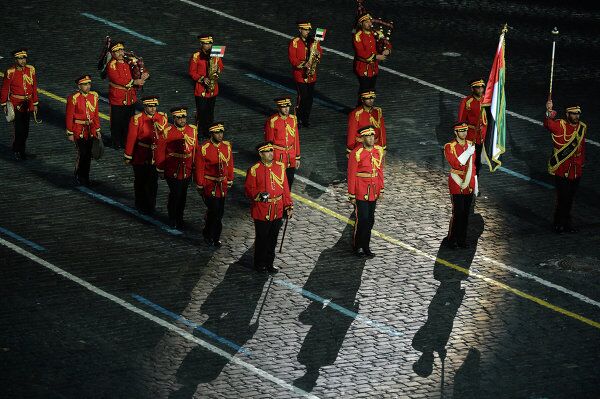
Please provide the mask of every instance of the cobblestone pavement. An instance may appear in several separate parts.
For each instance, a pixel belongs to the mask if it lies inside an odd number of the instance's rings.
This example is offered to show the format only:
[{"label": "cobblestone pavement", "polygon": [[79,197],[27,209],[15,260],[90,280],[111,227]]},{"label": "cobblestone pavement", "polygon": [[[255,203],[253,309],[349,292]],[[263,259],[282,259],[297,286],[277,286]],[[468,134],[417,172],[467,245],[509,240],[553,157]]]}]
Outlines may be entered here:
[{"label": "cobblestone pavement", "polygon": [[[600,44],[594,30],[600,20],[598,9],[554,2],[368,1],[373,13],[396,21],[395,51],[379,78],[377,103],[384,108],[389,138],[386,171],[386,198],[378,203],[373,243],[376,259],[359,259],[350,255],[351,209],[345,200],[345,116],[355,102],[356,82],[351,70],[350,28],[355,10],[352,1],[269,2],[169,0],[130,4],[112,0],[94,3],[81,1],[1,3],[0,68],[9,67],[12,47],[27,46],[39,76],[42,125],[32,125],[28,147],[33,159],[18,163],[12,160],[9,124],[0,121],[0,271],[1,275],[0,390],[6,398],[528,398],[599,398],[600,245],[598,114]],[[133,211],[132,173],[118,152],[108,149],[102,161],[92,163],[92,191],[79,189],[71,181],[75,151],[64,135],[64,99],[73,88],[73,78],[94,71],[101,42],[106,34],[122,39],[144,58],[153,75],[143,92],[160,95],[162,111],[182,103],[193,106],[192,88],[186,75],[187,61],[196,46],[196,34],[211,30],[218,44],[227,45],[221,95],[217,101],[217,118],[225,122],[236,153],[237,178],[226,206],[223,247],[213,252],[201,240],[204,207],[195,191],[190,189],[186,217],[189,227],[182,235],[165,227],[167,185],[160,182],[157,220],[142,220]],[[283,270],[273,278],[251,271],[253,228],[243,190],[243,172],[253,160],[252,147],[261,138],[264,119],[273,109],[272,99],[293,87],[286,55],[287,35],[293,35],[295,19],[306,17],[328,30],[325,56],[321,65],[312,128],[301,130],[303,164],[294,187],[296,211],[277,262]],[[447,170],[440,147],[451,137],[450,127],[468,80],[488,73],[502,23],[512,26],[507,36],[507,105],[518,116],[508,116],[507,172],[481,172],[482,196],[476,201],[469,231],[471,250],[449,251],[440,246],[451,214],[446,184]],[[589,127],[588,162],[576,201],[574,219],[581,231],[575,235],[553,235],[550,230],[554,194],[545,167],[551,140],[538,122],[543,115],[550,55],[549,31],[556,25],[561,31],[557,53],[555,100],[557,110],[576,100]],[[81,15],[86,12],[167,44],[162,46]],[[106,97],[107,84],[98,78],[94,88]],[[109,135],[108,120],[101,120],[105,135]]]}]

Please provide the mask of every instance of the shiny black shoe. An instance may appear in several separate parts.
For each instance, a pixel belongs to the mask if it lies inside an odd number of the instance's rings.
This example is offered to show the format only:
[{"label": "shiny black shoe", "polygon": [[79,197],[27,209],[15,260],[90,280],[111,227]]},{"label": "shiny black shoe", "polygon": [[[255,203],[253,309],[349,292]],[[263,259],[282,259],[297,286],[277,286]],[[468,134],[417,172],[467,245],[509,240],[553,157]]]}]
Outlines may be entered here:
[{"label": "shiny black shoe", "polygon": [[579,230],[571,226],[566,226],[564,229],[565,232],[567,233],[571,233],[571,234],[579,232],[577,231]]},{"label": "shiny black shoe", "polygon": [[352,252],[353,252],[354,255],[358,257],[362,257],[365,256],[365,253],[362,248],[354,248]]},{"label": "shiny black shoe", "polygon": [[21,153],[19,152],[14,152],[14,156],[15,160],[20,161],[23,159]]},{"label": "shiny black shoe", "polygon": [[558,234],[562,234],[565,230],[562,225],[554,225],[553,227],[553,231]]},{"label": "shiny black shoe", "polygon": [[374,253],[368,248],[364,250],[364,253],[366,257],[370,258],[374,258],[376,256],[375,253]]},{"label": "shiny black shoe", "polygon": [[204,237],[204,241],[208,246],[212,246],[213,245],[213,241],[212,239],[208,237]]},{"label": "shiny black shoe", "polygon": [[222,242],[219,240],[214,240],[213,242],[213,246],[217,248],[220,248],[222,246]]},{"label": "shiny black shoe", "polygon": [[279,268],[276,267],[272,265],[270,265],[266,267],[266,271],[270,274],[277,274],[279,272]]}]

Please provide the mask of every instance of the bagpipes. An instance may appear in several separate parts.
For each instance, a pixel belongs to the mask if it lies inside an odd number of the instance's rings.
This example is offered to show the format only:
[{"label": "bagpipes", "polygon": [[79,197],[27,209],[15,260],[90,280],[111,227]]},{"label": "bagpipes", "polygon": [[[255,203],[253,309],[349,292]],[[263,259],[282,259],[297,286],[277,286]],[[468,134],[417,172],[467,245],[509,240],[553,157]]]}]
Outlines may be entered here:
[{"label": "bagpipes", "polygon": [[[373,26],[372,30],[375,36],[376,42],[377,51],[380,55],[386,50],[391,50],[392,46],[390,40],[392,33],[394,29],[394,21],[386,21],[380,18],[373,18],[372,20]],[[358,21],[358,18],[363,15],[369,13],[366,8],[364,4],[366,0],[357,0],[357,14],[356,21]]]},{"label": "bagpipes", "polygon": [[[140,79],[144,73],[149,72],[146,68],[142,57],[138,57],[133,51],[124,51],[124,60],[130,68],[132,79],[135,80]],[[110,36],[106,36],[104,44],[99,59],[97,68],[100,72],[101,79],[105,79],[107,75],[107,67],[112,58],[111,52],[110,50],[112,43]]]}]

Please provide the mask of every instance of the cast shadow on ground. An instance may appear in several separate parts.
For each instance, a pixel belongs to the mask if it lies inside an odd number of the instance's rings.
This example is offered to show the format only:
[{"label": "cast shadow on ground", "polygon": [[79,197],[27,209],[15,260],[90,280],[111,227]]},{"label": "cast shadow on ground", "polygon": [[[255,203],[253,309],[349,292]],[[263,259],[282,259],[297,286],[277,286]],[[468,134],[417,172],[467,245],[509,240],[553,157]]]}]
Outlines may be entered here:
[{"label": "cast shadow on ground", "polygon": [[[448,249],[443,241],[440,246],[433,269],[434,278],[440,282],[436,292],[428,308],[428,317],[426,322],[417,332],[412,341],[412,347],[423,354],[413,365],[413,369],[418,376],[427,377],[433,372],[434,352],[438,353],[441,363],[441,380],[442,392],[444,387],[444,369],[447,350],[446,346],[449,340],[454,321],[465,294],[465,288],[461,288],[461,281],[468,279],[468,270],[472,263],[477,247],[477,242],[484,229],[484,224],[482,216],[477,214],[470,218],[467,241],[471,246],[467,249]],[[471,368],[475,361],[469,361],[464,372],[474,374]],[[467,273],[453,268],[446,264],[459,265],[462,269],[467,269]]]},{"label": "cast shadow on ground", "polygon": [[[295,386],[309,392],[313,389],[319,376],[319,372],[322,367],[334,364],[348,330],[354,319],[320,302],[313,299],[308,306],[299,316],[300,322],[311,327],[305,338],[297,357],[298,361],[306,367],[305,375],[294,380]],[[303,288],[320,296],[324,299],[357,313],[359,312],[359,303],[356,296],[361,284],[362,273],[365,265],[366,258],[354,256],[351,251],[350,241],[352,226],[348,225],[337,243],[332,247],[321,252],[316,264]]]},{"label": "cast shadow on ground", "polygon": [[[264,286],[268,279],[267,274],[258,274],[251,271],[253,247],[250,247],[239,260],[230,265],[223,279],[208,296],[200,308],[201,312],[209,317],[202,327],[223,338],[241,347],[252,338],[258,328],[259,316],[252,322],[254,314],[263,293]],[[198,389],[201,397],[207,396],[209,392],[201,392],[206,387],[199,387],[200,384],[208,383],[216,379],[229,362],[228,359],[201,346],[196,346],[187,356],[181,364],[177,372],[177,381],[181,388],[171,393],[170,398],[192,398]],[[210,343],[233,355],[239,351],[229,346],[211,340]],[[202,339],[207,339],[203,334]]]}]

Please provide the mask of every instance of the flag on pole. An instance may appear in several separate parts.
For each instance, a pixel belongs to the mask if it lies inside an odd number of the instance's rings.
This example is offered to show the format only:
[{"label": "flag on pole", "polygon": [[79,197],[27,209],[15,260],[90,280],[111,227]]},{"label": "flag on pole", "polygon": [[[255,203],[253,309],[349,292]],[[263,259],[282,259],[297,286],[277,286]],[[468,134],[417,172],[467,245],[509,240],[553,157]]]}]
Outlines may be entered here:
[{"label": "flag on pole", "polygon": [[227,46],[213,46],[211,50],[211,52],[210,56],[213,57],[223,57],[225,53],[226,47]]},{"label": "flag on pole", "polygon": [[499,42],[487,84],[483,100],[482,105],[486,113],[488,123],[484,146],[484,156],[492,173],[502,164],[500,157],[506,150],[505,144],[506,134],[506,108],[505,85],[505,34],[507,31],[507,26],[505,25],[500,36]]},{"label": "flag on pole", "polygon": [[318,41],[323,41],[325,37],[326,33],[327,30],[323,28],[317,28],[315,32],[315,40]]}]

